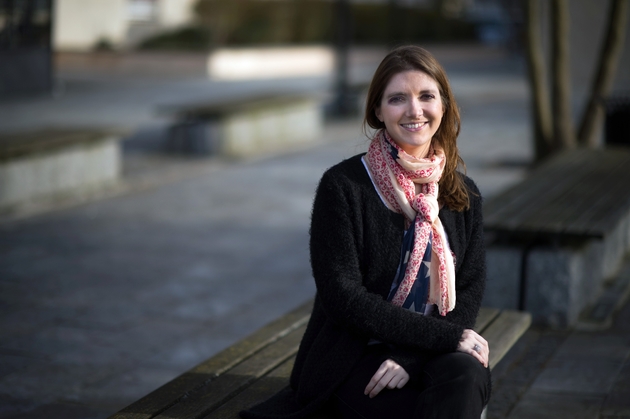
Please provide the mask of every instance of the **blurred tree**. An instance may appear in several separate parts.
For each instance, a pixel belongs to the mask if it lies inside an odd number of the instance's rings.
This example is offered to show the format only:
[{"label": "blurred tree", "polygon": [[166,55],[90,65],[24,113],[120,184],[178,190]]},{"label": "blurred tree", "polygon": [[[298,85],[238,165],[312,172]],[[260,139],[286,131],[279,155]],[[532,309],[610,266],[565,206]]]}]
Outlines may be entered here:
[{"label": "blurred tree", "polygon": [[535,159],[539,161],[557,152],[579,146],[593,147],[597,145],[597,129],[601,127],[603,119],[603,98],[609,94],[614,78],[623,41],[629,0],[611,0],[606,26],[607,30],[596,65],[596,74],[591,87],[585,110],[580,121],[578,134],[576,136],[571,116],[571,101],[569,47],[569,0],[550,0],[551,14],[551,90],[546,86],[547,75],[541,38],[542,26],[540,0],[523,0],[524,4],[526,27],[525,34],[528,71],[533,101],[534,137]]},{"label": "blurred tree", "polygon": [[588,102],[581,119],[578,134],[578,140],[579,144],[590,147],[596,146],[597,136],[597,129],[601,127],[604,117],[604,108],[601,100],[610,93],[623,43],[629,4],[629,0],[614,0],[609,10],[607,30],[606,36],[601,50],[595,77],[591,86]]}]

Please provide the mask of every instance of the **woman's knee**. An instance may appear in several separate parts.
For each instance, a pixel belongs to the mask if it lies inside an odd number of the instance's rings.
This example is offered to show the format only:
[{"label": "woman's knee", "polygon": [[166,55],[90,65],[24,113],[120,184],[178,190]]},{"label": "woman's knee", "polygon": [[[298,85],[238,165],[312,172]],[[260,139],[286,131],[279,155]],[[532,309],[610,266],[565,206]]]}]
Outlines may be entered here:
[{"label": "woman's knee", "polygon": [[430,379],[429,385],[436,385],[442,382],[451,382],[456,385],[458,384],[464,387],[480,387],[485,389],[489,380],[489,375],[486,369],[476,358],[464,353],[457,352],[440,356],[431,361],[426,365],[425,370],[426,377]]}]

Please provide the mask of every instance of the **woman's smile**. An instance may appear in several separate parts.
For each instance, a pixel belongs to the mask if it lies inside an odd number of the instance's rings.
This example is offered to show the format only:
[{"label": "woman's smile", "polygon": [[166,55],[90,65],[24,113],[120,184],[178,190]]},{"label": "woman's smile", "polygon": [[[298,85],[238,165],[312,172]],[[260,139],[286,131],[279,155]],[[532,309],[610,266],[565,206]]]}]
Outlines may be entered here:
[{"label": "woman's smile", "polygon": [[401,124],[403,127],[404,128],[411,131],[417,131],[426,126],[426,122],[421,122],[423,123],[417,123]]}]

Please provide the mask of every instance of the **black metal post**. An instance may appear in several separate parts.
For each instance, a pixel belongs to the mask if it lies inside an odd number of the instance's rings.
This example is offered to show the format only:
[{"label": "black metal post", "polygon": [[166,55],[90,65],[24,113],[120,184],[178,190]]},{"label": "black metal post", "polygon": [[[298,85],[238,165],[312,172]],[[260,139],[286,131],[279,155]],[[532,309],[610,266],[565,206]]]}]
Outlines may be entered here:
[{"label": "black metal post", "polygon": [[352,15],[349,0],[337,0],[336,5],[336,41],[335,50],[336,54],[335,91],[335,98],[332,105],[331,116],[336,117],[344,117],[353,115],[357,113],[357,107],[350,88],[349,77],[349,54],[352,36]]}]

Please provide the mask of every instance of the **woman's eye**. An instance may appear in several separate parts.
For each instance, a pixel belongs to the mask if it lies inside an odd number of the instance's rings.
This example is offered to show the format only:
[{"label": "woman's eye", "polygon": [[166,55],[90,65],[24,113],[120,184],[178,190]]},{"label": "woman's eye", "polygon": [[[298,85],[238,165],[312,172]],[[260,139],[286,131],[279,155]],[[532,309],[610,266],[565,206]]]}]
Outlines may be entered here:
[{"label": "woman's eye", "polygon": [[393,104],[402,102],[404,100],[403,97],[399,96],[396,96],[389,98],[388,104],[389,103]]},{"label": "woman's eye", "polygon": [[421,100],[430,100],[435,99],[435,95],[431,94],[424,94],[420,96]]}]

